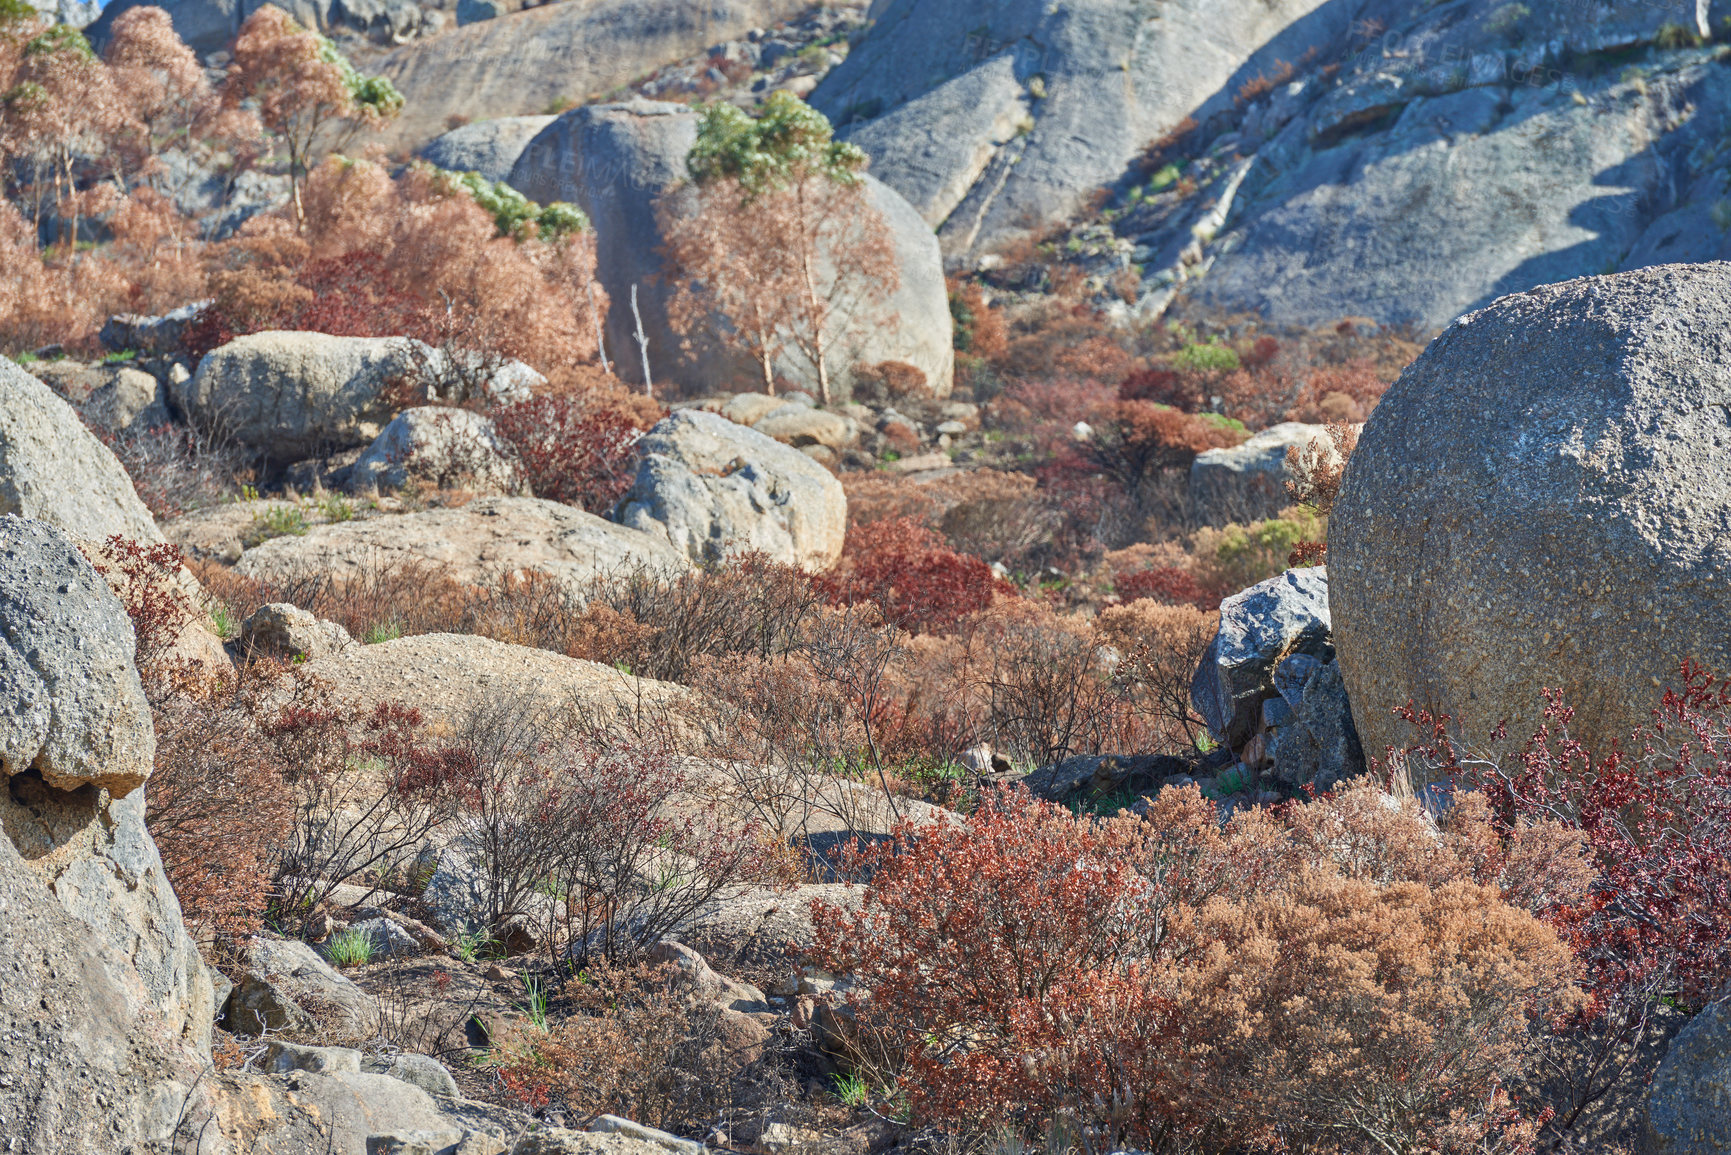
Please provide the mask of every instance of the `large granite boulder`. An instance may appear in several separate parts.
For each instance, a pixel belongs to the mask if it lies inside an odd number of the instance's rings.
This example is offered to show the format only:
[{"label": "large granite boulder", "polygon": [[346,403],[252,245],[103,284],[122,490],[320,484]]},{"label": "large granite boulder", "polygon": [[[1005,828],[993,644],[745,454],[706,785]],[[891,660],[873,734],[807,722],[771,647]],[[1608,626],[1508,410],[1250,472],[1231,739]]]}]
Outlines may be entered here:
[{"label": "large granite boulder", "polygon": [[200,1070],[208,1065],[213,996],[211,979],[182,924],[180,910],[143,822],[142,782],[155,756],[151,718],[132,659],[133,632],[121,606],[69,539],[42,522],[0,517],[0,679],[7,687],[8,708],[0,727],[0,772],[9,780],[0,805],[0,953],[8,962],[0,1001],[0,1116],[19,1149],[46,1152],[166,1149],[184,1113],[198,1110]]},{"label": "large granite boulder", "polygon": [[387,148],[418,147],[445,131],[453,113],[477,118],[536,115],[562,100],[580,103],[627,85],[669,62],[702,53],[710,47],[793,17],[810,7],[809,0],[633,0],[592,0],[581,4],[549,4],[474,23],[399,47],[381,60],[376,71],[392,80],[407,100],[402,114],[381,134]]},{"label": "large granite boulder", "polygon": [[946,255],[963,263],[1076,212],[1096,189],[1116,183],[1141,151],[1191,116],[1201,121],[1230,108],[1241,85],[1288,62],[1342,43],[1373,3],[1306,0],[1172,0],[1153,9],[1138,0],[1017,0],[984,6],[960,0],[890,0],[874,5],[875,26],[813,92],[811,102],[874,156],[874,172],[909,200],[940,233]]},{"label": "large granite boulder", "polygon": [[[686,159],[696,140],[698,114],[683,105],[637,99],[626,103],[583,107],[563,115],[526,146],[509,182],[533,200],[576,202],[596,224],[598,275],[611,297],[607,340],[619,373],[629,381],[643,380],[630,300],[636,285],[653,378],[696,392],[724,392],[762,382],[758,366],[699,334],[688,344],[668,324],[669,290],[659,252],[664,242],[656,215],[657,200],[687,179]],[[854,365],[898,360],[920,367],[935,395],[948,396],[954,377],[953,337],[941,259],[932,231],[905,199],[868,175],[865,199],[887,222],[895,246],[899,289],[866,317],[828,359],[837,397],[846,398]],[[804,388],[816,391],[815,371],[789,360],[777,365],[778,372]]]},{"label": "large granite boulder", "polygon": [[419,156],[438,167],[453,172],[475,171],[490,181],[508,181],[513,168],[528,143],[554,120],[554,116],[508,116],[463,125],[438,137],[421,149]]},{"label": "large granite boulder", "polygon": [[391,392],[397,381],[422,375],[432,351],[406,339],[347,337],[311,332],[266,331],[243,336],[206,354],[191,378],[173,391],[176,404],[192,420],[209,426],[283,464],[370,443],[393,416]]},{"label": "large granite boulder", "polygon": [[[175,32],[186,44],[201,55],[228,50],[247,17],[267,3],[273,3],[293,17],[304,27],[329,31],[333,25],[333,14],[341,11],[339,0],[181,0],[163,0],[155,5],[164,8],[171,18]],[[85,31],[95,47],[102,48],[109,38],[114,20],[123,12],[150,0],[114,0],[102,9],[101,14]]]},{"label": "large granite boulder", "polygon": [[149,545],[164,539],[114,454],[86,429],[73,409],[40,381],[6,358],[0,358],[0,513],[42,520],[79,541],[102,542],[114,534]]},{"label": "large granite boulder", "polygon": [[1731,1150],[1731,1002],[1723,997],[1699,1011],[1676,1035],[1654,1075],[1648,1095],[1647,1110],[1641,1136],[1640,1155],[1722,1155]]},{"label": "large granite boulder", "polygon": [[838,480],[804,453],[715,414],[691,409],[678,411],[658,423],[640,442],[640,463],[634,483],[614,513],[620,523],[660,538],[693,562],[720,560],[731,553],[754,551],[813,572],[827,570],[839,559],[846,532],[846,496]]},{"label": "large granite boulder", "polygon": [[1507,297],[1453,324],[1401,375],[1367,423],[1330,519],[1329,596],[1341,666],[1365,748],[1374,756],[1415,736],[1389,712],[1409,701],[1447,714],[1477,742],[1505,720],[1512,745],[1538,728],[1547,688],[1557,688],[1577,711],[1571,731],[1598,751],[1643,721],[1685,658],[1731,674],[1731,453],[1731,264],[1669,266],[1548,286]]},{"label": "large granite boulder", "polygon": [[1221,602],[1219,630],[1204,655],[1191,684],[1192,704],[1208,725],[1213,737],[1236,751],[1261,729],[1262,703],[1278,694],[1274,678],[1278,665],[1295,654],[1305,654],[1325,660],[1334,657],[1330,638],[1329,575],[1323,567],[1289,570]]},{"label": "large granite boulder", "polygon": [[622,526],[570,506],[540,499],[495,497],[476,500],[458,507],[315,526],[303,535],[276,537],[246,551],[235,568],[241,576],[278,579],[309,574],[326,574],[338,580],[356,578],[379,566],[423,564],[460,583],[473,584],[533,571],[546,574],[575,587],[608,572],[647,568],[673,573],[690,568],[684,552],[669,546],[667,538]]},{"label": "large granite boulder", "polygon": [[345,449],[368,446],[405,404],[472,385],[473,378],[487,376],[478,388],[496,401],[522,400],[545,378],[521,362],[509,361],[494,368],[472,353],[449,354],[409,338],[366,338],[297,331],[266,331],[242,336],[207,353],[190,379],[171,390],[174,403],[192,420],[257,451],[270,465],[284,465]]}]

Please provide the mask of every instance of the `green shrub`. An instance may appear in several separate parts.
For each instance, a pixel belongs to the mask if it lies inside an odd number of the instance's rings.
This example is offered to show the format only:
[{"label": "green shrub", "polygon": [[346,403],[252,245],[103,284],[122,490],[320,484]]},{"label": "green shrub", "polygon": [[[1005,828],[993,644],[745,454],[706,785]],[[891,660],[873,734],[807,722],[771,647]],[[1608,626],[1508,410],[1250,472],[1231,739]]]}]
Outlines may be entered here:
[{"label": "green shrub", "polygon": [[1214,342],[1189,344],[1171,357],[1171,366],[1181,371],[1201,372],[1214,371],[1228,372],[1240,369],[1241,363],[1236,352],[1229,347]]},{"label": "green shrub", "polygon": [[374,942],[369,934],[354,930],[349,930],[333,935],[326,946],[326,953],[334,965],[340,967],[364,966],[372,960],[374,953]]}]

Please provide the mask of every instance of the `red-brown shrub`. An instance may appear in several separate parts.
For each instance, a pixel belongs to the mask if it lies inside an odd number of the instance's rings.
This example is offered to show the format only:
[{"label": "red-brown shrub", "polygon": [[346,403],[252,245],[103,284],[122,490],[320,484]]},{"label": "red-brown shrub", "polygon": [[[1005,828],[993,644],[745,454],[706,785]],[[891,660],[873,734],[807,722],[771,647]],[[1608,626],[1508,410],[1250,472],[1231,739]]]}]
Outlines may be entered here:
[{"label": "red-brown shrub", "polygon": [[1676,689],[1665,689],[1652,721],[1606,752],[1589,750],[1568,733],[1573,712],[1556,693],[1549,693],[1544,725],[1511,761],[1472,756],[1450,735],[1449,720],[1407,707],[1402,713],[1428,737],[1428,744],[1404,755],[1409,769],[1423,768],[1426,777],[1450,775],[1483,791],[1503,842],[1489,844],[1492,860],[1522,857],[1505,846],[1540,824],[1555,826],[1583,843],[1594,873],[1590,886],[1538,888],[1537,909],[1570,943],[1585,970],[1589,1002],[1580,1015],[1581,1047],[1563,1069],[1570,1097],[1558,1122],[1564,1129],[1627,1070],[1652,1023],[1656,1001],[1672,997],[1692,1008],[1706,1004],[1731,977],[1731,756],[1731,682],[1719,682],[1700,666],[1684,662]]},{"label": "red-brown shrub", "polygon": [[637,420],[617,409],[598,407],[579,395],[543,395],[492,411],[495,430],[517,453],[535,496],[574,505],[596,514],[608,513],[630,487],[636,469],[635,448],[644,430]]},{"label": "red-brown shrub", "polygon": [[946,632],[965,615],[989,606],[1002,585],[984,561],[950,551],[936,533],[904,517],[850,528],[841,566],[823,581],[830,600],[839,606],[869,601],[879,607],[886,620],[914,632]]},{"label": "red-brown shrub", "polygon": [[1114,590],[1124,602],[1129,602],[1146,598],[1170,605],[1193,605],[1204,609],[1213,608],[1209,603],[1218,601],[1203,590],[1192,573],[1175,567],[1157,567],[1114,578]]},{"label": "red-brown shrub", "polygon": [[1502,1086],[1520,1076],[1533,1051],[1531,1028],[1571,996],[1569,952],[1547,927],[1474,878],[1470,864],[1456,856],[1433,886],[1441,856],[1414,856],[1412,848],[1434,841],[1410,804],[1390,819],[1376,791],[1363,785],[1317,802],[1367,855],[1338,862],[1335,849],[1256,811],[1219,826],[1214,806],[1192,788],[1162,792],[1143,818],[1083,819],[1012,792],[987,799],[968,821],[901,827],[891,842],[853,848],[847,865],[872,877],[857,913],[814,902],[815,961],[860,981],[850,1009],[863,1032],[881,1032],[901,1058],[900,1081],[916,1118],[963,1130],[1037,1133],[1053,1118],[1065,1119],[1090,1149],[1129,1145],[1152,1151],[1263,1149],[1288,1145],[1312,1151],[1529,1149],[1534,1127],[1512,1110]]}]

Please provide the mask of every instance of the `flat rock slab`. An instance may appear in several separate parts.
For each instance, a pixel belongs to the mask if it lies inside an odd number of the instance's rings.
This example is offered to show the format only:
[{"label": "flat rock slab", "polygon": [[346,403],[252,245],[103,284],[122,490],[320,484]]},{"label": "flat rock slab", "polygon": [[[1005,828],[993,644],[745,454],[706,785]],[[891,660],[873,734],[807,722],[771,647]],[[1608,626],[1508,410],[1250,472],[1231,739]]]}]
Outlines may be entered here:
[{"label": "flat rock slab", "polygon": [[454,508],[316,526],[303,535],[275,538],[245,552],[235,570],[243,576],[274,579],[320,573],[345,581],[389,566],[426,565],[462,584],[481,584],[507,576],[539,571],[576,588],[603,574],[647,567],[675,574],[690,567],[686,558],[661,538],[612,523],[573,507],[533,498],[485,498]]}]

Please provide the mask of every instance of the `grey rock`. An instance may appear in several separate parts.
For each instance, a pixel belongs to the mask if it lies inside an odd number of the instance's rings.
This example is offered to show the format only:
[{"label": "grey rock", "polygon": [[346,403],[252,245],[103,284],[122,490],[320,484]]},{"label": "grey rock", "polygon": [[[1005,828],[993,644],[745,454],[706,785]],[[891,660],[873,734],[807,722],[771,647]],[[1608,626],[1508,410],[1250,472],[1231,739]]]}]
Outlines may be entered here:
[{"label": "grey rock", "polygon": [[[553,116],[504,117],[467,124],[439,136],[423,148],[418,155],[436,166],[454,172],[476,171],[490,181],[508,181],[512,170],[528,143],[554,120]],[[490,0],[462,0],[458,8],[459,23],[472,23],[476,19],[490,19],[499,13],[473,18],[473,9],[495,9],[499,6]],[[465,11],[471,12],[471,19],[465,19]]]},{"label": "grey rock", "polygon": [[420,1087],[382,1074],[345,1071],[327,1074],[295,1069],[283,1075],[218,1075],[216,1082],[224,1105],[223,1124],[237,1128],[251,1143],[245,1150],[280,1152],[319,1152],[328,1155],[370,1155],[374,1152],[431,1152],[437,1155],[501,1155],[508,1145],[506,1135],[519,1133],[532,1123],[527,1117],[463,1100],[436,1100]]},{"label": "grey rock", "polygon": [[[247,17],[270,0],[170,0],[159,5],[169,12],[176,33],[187,45],[202,55],[228,50]],[[284,0],[278,6],[305,26],[327,32],[332,29],[333,0]],[[102,15],[86,28],[86,33],[98,50],[107,44],[114,19],[122,12],[145,0],[114,0],[102,9]]]},{"label": "grey rock", "polygon": [[100,14],[101,7],[97,0],[30,0],[30,4],[38,11],[54,17],[58,22],[82,29],[96,20]]},{"label": "grey rock", "polygon": [[999,151],[1011,143],[1032,120],[1032,100],[1016,73],[1014,56],[1007,53],[966,72],[874,120],[853,123],[839,135],[865,150],[877,163],[877,175],[890,183],[933,229],[941,227],[977,183]]},{"label": "grey rock", "polygon": [[1285,697],[1270,698],[1264,705],[1279,704],[1274,713],[1278,716],[1284,706],[1287,720],[1279,723],[1271,747],[1274,777],[1291,788],[1310,787],[1323,792],[1341,781],[1363,773],[1366,763],[1338,662],[1317,663],[1307,655],[1298,655],[1282,664],[1282,669],[1297,658],[1306,658],[1310,673],[1304,680],[1298,702],[1289,704]]},{"label": "grey rock", "polygon": [[133,668],[131,627],[107,586],[66,538],[48,526],[8,516],[0,519],[0,677],[7,685],[8,713],[0,722],[0,771],[8,780],[0,808],[0,952],[9,962],[0,1004],[0,1060],[0,1114],[20,1149],[108,1151],[169,1144],[185,1111],[197,1116],[206,1107],[199,1072],[208,1062],[213,990],[143,821],[143,791],[133,788],[148,772],[154,748],[149,711]]},{"label": "grey rock", "polygon": [[460,838],[437,852],[433,871],[429,876],[421,898],[434,923],[442,930],[451,935],[487,934],[490,930],[487,919],[489,889],[482,851],[466,839]]},{"label": "grey rock", "polygon": [[1355,315],[1432,330],[1505,294],[1606,270],[1731,257],[1731,238],[1712,224],[1715,207],[1726,194],[1721,172],[1702,160],[1731,115],[1731,83],[1706,49],[1654,54],[1632,70],[1582,67],[1569,57],[1654,42],[1665,29],[1701,30],[1702,5],[1693,0],[1662,0],[1654,4],[1508,5],[1488,2],[1387,8],[1376,14],[1401,53],[1364,52],[1346,58],[1337,85],[1324,76],[1306,76],[1297,112],[1285,101],[1256,120],[1256,157],[1223,229],[1215,229],[1181,300],[1206,308],[1257,311],[1278,324],[1315,325]]},{"label": "grey rock", "polygon": [[[947,257],[967,263],[1051,221],[1072,216],[1094,189],[1116,183],[1139,152],[1191,115],[1201,122],[1228,110],[1241,85],[1287,61],[1340,44],[1371,5],[1300,0],[1174,0],[1153,13],[1135,0],[1083,0],[1059,5],[1023,0],[983,7],[960,0],[891,0],[873,7],[873,28],[816,88],[810,100],[839,124],[896,117],[881,134],[848,125],[852,136],[873,141],[874,173],[934,216],[955,198],[955,190],[974,173],[966,194],[948,210],[939,232]],[[1015,104],[1025,104],[1031,125],[1000,146],[1006,124],[1018,117]]]},{"label": "grey rock", "polygon": [[303,942],[254,938],[248,942],[228,1005],[226,1024],[235,1033],[259,1034],[269,1030],[291,1036],[316,1034],[318,1038],[353,1042],[365,1041],[378,1031],[381,1015],[376,1001],[323,960],[314,948]]},{"label": "grey rock", "polygon": [[[184,1109],[195,1118],[203,1113],[204,1096],[196,1091],[209,1057],[150,1012],[124,959],[64,907],[10,838],[0,838],[0,952],[7,960],[8,977],[0,998],[0,1035],[12,1041],[0,1055],[0,1115],[21,1150],[49,1152],[169,1149]],[[92,1109],[98,1095],[103,1109]]]},{"label": "grey rock", "polygon": [[67,537],[47,524],[9,515],[0,518],[0,669],[7,687],[4,712],[0,714],[0,771],[11,777],[32,774],[53,790],[64,794],[89,785],[121,798],[141,786],[151,771],[155,750],[153,723],[134,662],[135,642],[131,622],[105,582]]},{"label": "grey rock", "polygon": [[243,336],[206,354],[192,378],[174,391],[174,402],[189,416],[282,464],[372,442],[392,414],[387,392],[395,379],[423,376],[432,351],[406,339],[345,337],[307,332],[268,331]]},{"label": "grey rock", "polygon": [[356,578],[378,565],[432,565],[456,581],[479,585],[507,574],[545,573],[576,589],[604,573],[644,569],[674,574],[690,567],[685,553],[669,545],[667,537],[622,526],[573,507],[539,499],[494,497],[475,500],[461,507],[365,519],[312,527],[305,535],[274,538],[245,552],[235,570],[243,576],[281,579],[297,575],[327,574],[337,578]]},{"label": "grey rock", "polygon": [[723,361],[724,367],[709,373],[727,379],[747,371],[743,363],[725,367],[732,359],[716,344],[700,340],[691,354],[682,352],[682,340],[668,324],[669,288],[660,283],[661,263],[656,251],[663,243],[655,209],[657,199],[687,178],[686,158],[696,141],[698,114],[682,105],[639,100],[581,108],[565,113],[527,144],[510,176],[511,185],[538,202],[566,201],[580,206],[596,229],[597,275],[610,294],[605,340],[618,372],[629,380],[642,382],[630,303],[632,286],[637,287],[650,356],[651,376],[666,381],[679,380],[689,388],[706,388],[705,380],[685,377],[697,362]]},{"label": "grey rock", "polygon": [[401,489],[414,480],[442,489],[462,489],[481,495],[525,495],[528,488],[515,450],[498,435],[491,420],[470,410],[436,405],[405,410],[394,417],[344,475],[345,488],[358,492]]},{"label": "grey rock", "polygon": [[1289,570],[1221,602],[1219,631],[1206,651],[1191,685],[1192,703],[1206,721],[1213,736],[1235,751],[1254,735],[1260,722],[1262,701],[1275,695],[1274,672],[1279,663],[1294,653],[1303,653],[1325,659],[1333,658],[1327,570],[1322,567]]},{"label": "grey rock", "polygon": [[349,1048],[312,1046],[272,1039],[266,1045],[259,1069],[278,1074],[300,1071],[329,1075],[361,1072],[361,1052]]},{"label": "grey rock", "polygon": [[1652,1079],[1640,1140],[1641,1155],[1723,1155],[1731,1146],[1731,1005],[1723,995],[1698,1012],[1676,1035]]},{"label": "grey rock", "polygon": [[808,0],[712,0],[697,6],[686,0],[595,0],[581,4],[548,4],[513,13],[507,18],[468,23],[435,37],[414,40],[385,56],[376,67],[406,96],[404,112],[380,135],[386,148],[416,148],[447,130],[447,119],[454,113],[483,118],[540,114],[559,99],[580,102],[632,83],[668,62],[700,54],[707,46],[745,33],[751,26],[775,24],[808,8]]},{"label": "grey rock", "polygon": [[349,928],[349,933],[366,936],[373,946],[373,958],[386,958],[398,955],[414,954],[419,952],[421,944],[401,925],[388,917],[375,917],[355,922]]},{"label": "grey rock", "polygon": [[85,428],[72,408],[40,381],[8,360],[0,357],[0,512],[45,521],[77,541],[102,542],[115,534],[147,545],[159,543],[164,539],[114,455]]},{"label": "grey rock", "polygon": [[319,619],[310,612],[288,603],[272,603],[261,607],[244,622],[238,639],[241,646],[289,658],[310,661],[342,650],[356,643],[341,624]]},{"label": "grey rock", "polygon": [[498,18],[506,14],[506,8],[496,0],[459,0],[456,11],[457,22],[460,27]]},{"label": "grey rock", "polygon": [[369,1057],[363,1062],[363,1069],[369,1073],[382,1074],[420,1088],[436,1098],[456,1098],[459,1090],[453,1075],[443,1064],[428,1056],[410,1053],[396,1053]]},{"label": "grey rock", "polygon": [[678,1155],[703,1155],[706,1149],[703,1143],[681,1139],[669,1133],[616,1116],[603,1114],[589,1124],[588,1131],[617,1134],[639,1140]]},{"label": "grey rock", "polygon": [[108,317],[98,336],[105,348],[118,352],[133,350],[145,355],[160,356],[181,349],[187,331],[210,302],[198,301],[181,307],[159,316],[121,314]]},{"label": "grey rock", "polygon": [[[695,143],[698,114],[682,105],[635,99],[627,103],[583,107],[564,114],[528,144],[509,182],[533,200],[575,202],[589,215],[597,230],[598,276],[611,296],[606,338],[622,377],[640,383],[642,378],[630,304],[631,288],[636,285],[650,352],[651,377],[703,392],[720,392],[761,381],[761,368],[699,334],[691,348],[668,324],[669,288],[658,253],[664,242],[656,215],[656,200],[687,179],[686,158]],[[953,381],[953,339],[941,258],[931,230],[909,203],[869,175],[865,181],[867,203],[886,220],[894,242],[900,287],[880,306],[858,317],[828,360],[837,399],[846,398],[854,365],[900,360],[920,367],[936,395],[948,395]],[[816,389],[814,368],[784,358],[776,370],[797,384]]]},{"label": "grey rock", "polygon": [[1330,520],[1330,598],[1340,662],[1363,744],[1375,754],[1415,736],[1388,711],[1409,702],[1450,715],[1478,743],[1505,719],[1509,744],[1522,743],[1539,725],[1546,688],[1557,688],[1576,711],[1570,733],[1598,751],[1642,722],[1686,657],[1718,670],[1731,670],[1731,587],[1722,578],[1731,568],[1731,263],[1656,268],[1547,286],[1510,296],[1453,324],[1399,377],[1365,427]]},{"label": "grey rock", "polygon": [[86,421],[110,432],[134,434],[166,426],[172,420],[155,376],[123,365],[105,374],[107,381],[92,392],[81,411]]},{"label": "grey rock", "polygon": [[1289,477],[1285,462],[1288,448],[1303,448],[1316,438],[1331,443],[1326,427],[1290,422],[1268,428],[1235,447],[1209,450],[1197,455],[1189,474],[1189,495],[1193,515],[1202,525],[1221,526],[1233,523],[1243,524],[1275,516],[1292,502],[1284,487]]},{"label": "grey rock", "polygon": [[715,560],[737,551],[759,551],[776,560],[812,571],[826,571],[839,558],[846,530],[846,496],[835,476],[800,452],[719,416],[696,410],[681,410],[660,421],[640,442],[641,459],[633,486],[621,500],[615,517],[624,525],[663,539],[691,561]]}]

